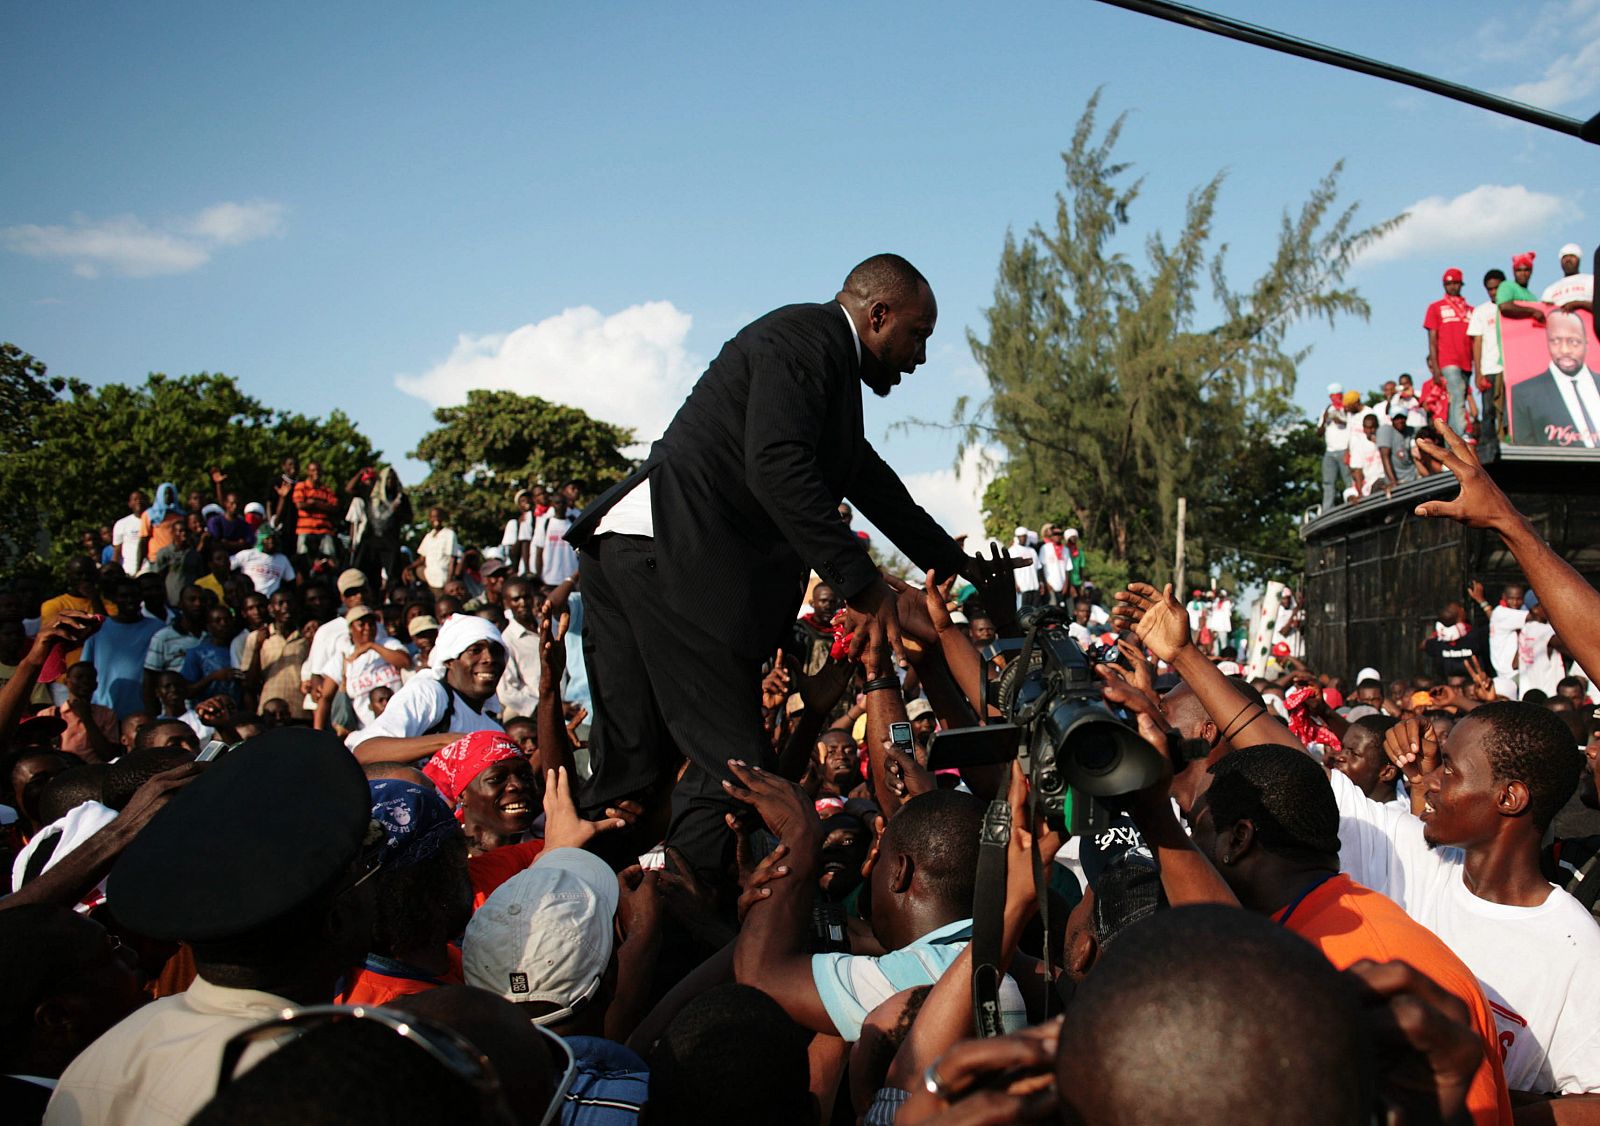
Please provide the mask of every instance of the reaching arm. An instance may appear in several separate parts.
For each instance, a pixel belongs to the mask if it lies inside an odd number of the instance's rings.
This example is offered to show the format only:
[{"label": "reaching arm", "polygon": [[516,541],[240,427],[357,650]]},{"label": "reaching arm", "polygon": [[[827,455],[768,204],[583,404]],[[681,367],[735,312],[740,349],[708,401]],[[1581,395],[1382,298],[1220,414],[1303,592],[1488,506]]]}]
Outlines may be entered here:
[{"label": "reaching arm", "polygon": [[960,547],[912,497],[899,477],[870,445],[866,445],[858,462],[855,476],[848,488],[848,495],[862,513],[919,566],[952,577],[966,565],[966,558]]},{"label": "reaching arm", "polygon": [[759,769],[729,762],[737,783],[723,782],[731,796],[754,806],[774,833],[789,847],[787,877],[766,886],[770,894],[752,907],[734,944],[734,980],[758,987],[772,997],[797,1023],[817,1033],[840,1034],[822,1001],[812,970],[812,961],[803,944],[810,925],[822,830],[814,808],[797,786]]},{"label": "reaching arm", "polygon": [[1451,518],[1470,527],[1490,529],[1500,537],[1545,607],[1552,625],[1592,683],[1600,680],[1600,632],[1592,627],[1600,618],[1600,594],[1538,534],[1530,521],[1517,510],[1480,464],[1474,451],[1443,423],[1437,425],[1448,449],[1426,439],[1419,442],[1430,455],[1443,462],[1462,487],[1454,501],[1426,501],[1415,508],[1418,516]]},{"label": "reaching arm", "polygon": [[74,906],[107,875],[118,856],[174,793],[203,772],[207,764],[190,762],[153,776],[142,784],[116,818],[19,890],[0,900],[0,910],[44,902],[70,908]]},{"label": "reaching arm", "polygon": [[1300,740],[1268,710],[1254,703],[1199,651],[1190,638],[1186,613],[1173,596],[1171,583],[1161,593],[1146,583],[1131,583],[1129,589],[1116,593],[1116,617],[1130,624],[1139,638],[1154,655],[1168,663],[1193,692],[1222,734],[1214,755],[1219,758],[1230,748],[1272,743],[1305,749]]},{"label": "reaching arm", "polygon": [[12,736],[29,707],[30,699],[46,660],[52,650],[58,647],[72,649],[80,647],[88,637],[98,629],[98,624],[91,615],[70,610],[63,610],[40,630],[31,647],[18,663],[15,672],[0,690],[0,746],[9,745]]},{"label": "reaching arm", "polygon": [[[970,1038],[974,1027],[972,954],[970,943],[932,988],[887,1074],[885,1085],[903,1090],[914,1090],[929,1065],[960,1040]],[[1065,840],[1059,832],[1050,830],[1042,819],[1030,826],[1027,811],[1028,781],[1020,767],[1013,763],[1008,795],[1012,827],[1006,862],[1006,890],[998,965],[1003,974],[1009,969],[1024,931],[1037,912],[1038,902],[1033,876],[1032,859],[1034,836],[1039,835],[1039,854],[1048,868]]]},{"label": "reaching arm", "polygon": [[[564,767],[570,777],[576,777],[573,748],[564,723],[561,686],[566,664],[565,642],[549,640],[546,636],[541,642],[541,664],[538,702],[535,711],[536,733],[541,768],[547,771]],[[541,624],[541,636],[547,633]]]}]

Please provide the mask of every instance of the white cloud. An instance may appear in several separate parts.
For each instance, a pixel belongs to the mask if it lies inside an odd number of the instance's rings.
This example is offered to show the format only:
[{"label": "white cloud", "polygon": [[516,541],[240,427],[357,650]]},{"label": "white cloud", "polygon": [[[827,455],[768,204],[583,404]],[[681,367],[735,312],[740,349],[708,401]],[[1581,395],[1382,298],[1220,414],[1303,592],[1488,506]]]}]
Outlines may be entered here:
[{"label": "white cloud", "polygon": [[[1519,10],[1511,23],[1500,15],[1480,27],[1477,37],[1482,58],[1520,75],[1538,75],[1502,91],[1510,98],[1544,108],[1558,108],[1589,97],[1600,90],[1600,0],[1554,0],[1531,10]],[[1590,107],[1584,105],[1582,116],[1587,117]]]},{"label": "white cloud", "polygon": [[395,386],[436,406],[464,403],[468,389],[507,390],[577,407],[605,421],[633,427],[641,444],[654,440],[664,430],[704,366],[684,346],[693,319],[666,300],[632,306],[606,317],[591,306],[577,307],[506,333],[477,336],[462,334],[448,357],[422,374],[396,376]]},{"label": "white cloud", "polygon": [[249,203],[223,202],[202,210],[189,224],[191,235],[224,246],[232,246],[279,234],[283,231],[285,207],[277,203],[260,201]]},{"label": "white cloud", "polygon": [[982,513],[982,496],[1003,457],[1003,452],[997,448],[973,446],[967,449],[957,467],[902,475],[902,479],[914,499],[920,504],[952,535],[968,534],[968,550],[976,550],[985,543]]},{"label": "white cloud", "polygon": [[1558,220],[1570,220],[1580,215],[1575,205],[1555,195],[1533,191],[1521,185],[1484,184],[1451,198],[1432,196],[1416,201],[1405,209],[1409,217],[1395,231],[1375,244],[1363,257],[1363,263],[1402,259],[1422,253],[1435,254],[1481,247],[1503,248],[1516,237],[1539,233]]},{"label": "white cloud", "polygon": [[131,214],[94,220],[80,214],[61,225],[23,224],[0,229],[0,241],[10,250],[33,257],[67,262],[78,276],[93,278],[105,272],[134,278],[185,273],[205,265],[219,247],[232,246],[283,233],[284,205],[263,201],[240,203],[222,202],[190,216],[178,217],[153,225]]}]

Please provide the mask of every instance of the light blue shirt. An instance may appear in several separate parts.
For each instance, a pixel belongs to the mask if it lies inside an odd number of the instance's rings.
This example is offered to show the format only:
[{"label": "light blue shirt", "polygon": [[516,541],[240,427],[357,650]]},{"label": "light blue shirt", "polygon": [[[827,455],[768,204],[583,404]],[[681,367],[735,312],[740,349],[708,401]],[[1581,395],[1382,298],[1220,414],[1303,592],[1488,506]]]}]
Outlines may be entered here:
[{"label": "light blue shirt", "polygon": [[[900,949],[876,957],[836,953],[812,955],[813,978],[826,1011],[845,1041],[858,1041],[866,1015],[889,998],[902,990],[936,983],[970,942],[973,920],[965,918],[936,929]],[[1015,983],[1008,975],[1003,981],[999,996],[1004,1028],[1012,1033],[1028,1026],[1025,1004]]]}]

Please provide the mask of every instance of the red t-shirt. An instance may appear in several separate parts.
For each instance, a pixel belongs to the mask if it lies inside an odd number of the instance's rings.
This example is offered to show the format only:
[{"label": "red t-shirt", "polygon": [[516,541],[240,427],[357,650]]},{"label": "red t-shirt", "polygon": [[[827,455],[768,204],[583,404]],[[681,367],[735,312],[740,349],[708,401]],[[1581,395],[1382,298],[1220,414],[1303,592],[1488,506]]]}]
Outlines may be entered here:
[{"label": "red t-shirt", "polygon": [[1442,367],[1455,367],[1467,372],[1472,371],[1472,346],[1467,330],[1472,308],[1463,298],[1446,296],[1429,305],[1423,323],[1423,328],[1437,332],[1438,363]]},{"label": "red t-shirt", "polygon": [[332,506],[336,504],[338,498],[331,489],[304,480],[295,484],[291,495],[297,510],[296,535],[326,535],[334,533],[334,525],[331,517],[323,513],[308,511],[306,505],[308,501],[319,502]]},{"label": "red t-shirt", "polygon": [[1437,936],[1407,915],[1400,905],[1340,873],[1326,880],[1289,909],[1288,918],[1273,917],[1287,928],[1315,944],[1335,968],[1342,970],[1359,960],[1404,961],[1463,1002],[1468,1008],[1474,1030],[1484,1042],[1486,1057],[1469,1088],[1466,1107],[1478,1126],[1512,1121],[1496,1022],[1474,974]]},{"label": "red t-shirt", "polygon": [[530,866],[543,850],[544,840],[535,838],[518,844],[504,846],[469,858],[469,877],[474,891],[473,910],[480,908],[494,890],[511,877]]},{"label": "red t-shirt", "polygon": [[380,970],[382,963],[370,958],[367,965],[355,973],[346,992],[336,999],[338,1004],[381,1006],[397,997],[424,992],[442,985],[457,985],[465,983],[460,948],[448,945],[449,968],[442,976],[435,978],[418,972],[405,972],[397,964]]},{"label": "red t-shirt", "polygon": [[1449,411],[1449,393],[1444,383],[1431,378],[1424,382],[1419,392],[1419,399],[1423,408],[1432,416],[1438,418],[1447,418]]}]

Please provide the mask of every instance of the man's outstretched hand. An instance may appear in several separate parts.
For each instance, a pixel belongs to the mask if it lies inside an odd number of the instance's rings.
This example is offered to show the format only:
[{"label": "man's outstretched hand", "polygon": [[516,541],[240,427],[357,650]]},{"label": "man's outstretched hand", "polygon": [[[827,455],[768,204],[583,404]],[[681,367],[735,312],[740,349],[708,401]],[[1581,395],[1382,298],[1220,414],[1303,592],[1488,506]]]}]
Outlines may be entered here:
[{"label": "man's outstretched hand", "polygon": [[847,629],[852,634],[847,654],[851,660],[859,660],[864,649],[875,639],[885,639],[897,656],[903,655],[902,643],[896,591],[881,576],[861,592],[847,600],[845,613]]},{"label": "man's outstretched hand", "polygon": [[1418,444],[1424,453],[1443,464],[1455,476],[1461,487],[1456,499],[1445,501],[1426,501],[1417,505],[1415,512],[1417,516],[1450,518],[1471,527],[1501,529],[1517,521],[1520,517],[1515,507],[1483,468],[1473,448],[1467,444],[1442,420],[1435,420],[1435,426],[1443,440],[1443,445],[1429,438],[1419,436]]}]

